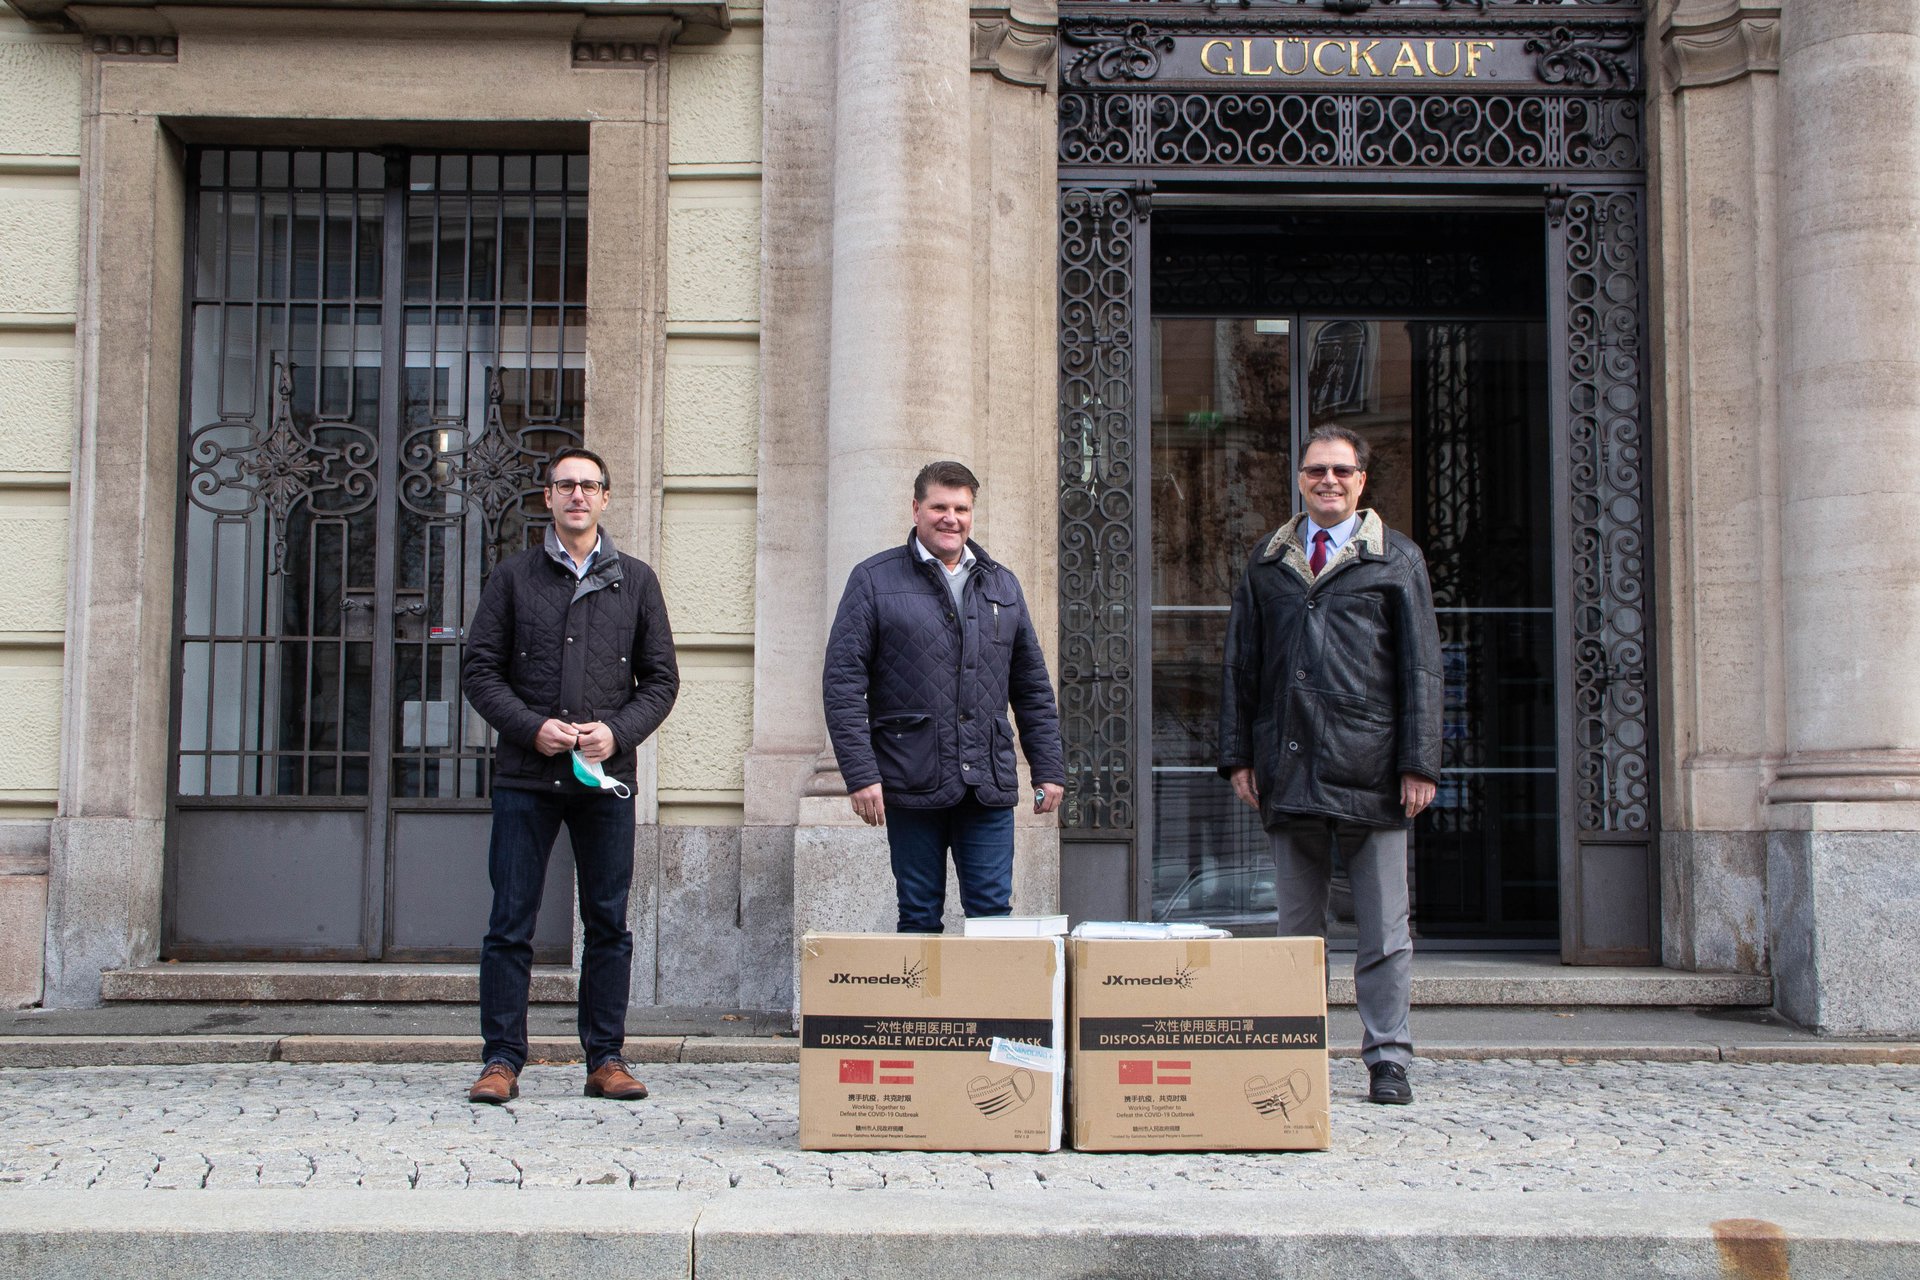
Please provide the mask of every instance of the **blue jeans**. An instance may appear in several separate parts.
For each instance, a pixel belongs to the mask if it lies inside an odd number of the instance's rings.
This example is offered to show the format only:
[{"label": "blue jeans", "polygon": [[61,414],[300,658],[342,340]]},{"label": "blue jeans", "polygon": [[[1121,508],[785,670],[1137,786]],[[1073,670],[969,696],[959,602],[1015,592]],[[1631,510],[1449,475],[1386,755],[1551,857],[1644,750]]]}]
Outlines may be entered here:
[{"label": "blue jeans", "polygon": [[519,1072],[527,1058],[527,1016],[533,953],[532,942],[550,855],[563,820],[567,826],[574,856],[578,902],[584,929],[584,951],[579,979],[578,1028],[589,1071],[622,1053],[631,973],[632,935],[627,926],[627,906],[632,875],[635,826],[633,802],[602,793],[558,794],[496,786],[492,798],[493,820],[488,863],[493,895],[489,927],[481,949],[479,988],[484,1061],[502,1060]]},{"label": "blue jeans", "polygon": [[884,812],[898,899],[898,932],[942,933],[945,897],[947,851],[951,850],[964,911],[968,917],[1002,915],[1010,912],[1014,820],[1013,809],[981,806],[970,789],[965,799],[953,806],[931,809],[910,809],[888,803]]}]

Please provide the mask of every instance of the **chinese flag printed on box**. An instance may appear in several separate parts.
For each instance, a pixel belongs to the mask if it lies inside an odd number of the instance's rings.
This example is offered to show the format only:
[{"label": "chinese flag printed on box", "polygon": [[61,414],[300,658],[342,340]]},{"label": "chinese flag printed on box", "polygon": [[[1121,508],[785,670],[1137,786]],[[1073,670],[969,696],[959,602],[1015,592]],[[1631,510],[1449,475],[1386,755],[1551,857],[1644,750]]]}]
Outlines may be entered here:
[{"label": "chinese flag printed on box", "polygon": [[841,1059],[839,1063],[839,1082],[843,1084],[874,1084],[874,1064],[872,1060],[858,1059]]},{"label": "chinese flag printed on box", "polygon": [[1149,1085],[1153,1083],[1153,1064],[1151,1060],[1129,1060],[1123,1059],[1118,1061],[1118,1083],[1125,1085]]}]

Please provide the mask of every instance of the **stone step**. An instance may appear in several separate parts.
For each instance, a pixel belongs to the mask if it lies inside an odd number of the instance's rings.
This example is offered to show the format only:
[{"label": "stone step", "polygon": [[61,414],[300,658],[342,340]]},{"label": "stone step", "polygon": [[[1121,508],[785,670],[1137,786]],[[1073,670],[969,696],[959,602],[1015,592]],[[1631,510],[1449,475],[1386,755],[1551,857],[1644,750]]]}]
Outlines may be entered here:
[{"label": "stone step", "polygon": [[[478,975],[474,964],[229,963],[182,962],[108,971],[102,975],[102,998],[108,1001],[378,1003],[434,1002],[472,1004],[478,1001]],[[565,966],[534,966],[530,998],[537,1003],[574,1003],[578,994],[578,974]]]},{"label": "stone step", "polygon": [[[1415,952],[1411,997],[1414,1007],[1544,1007],[1548,1008],[1643,1007],[1742,1008],[1772,1005],[1772,981],[1767,975],[1702,973],[1653,967],[1570,966],[1561,964],[1555,955],[1534,953]],[[1334,952],[1330,956],[1329,1002],[1337,1006],[1353,1004],[1353,953]]]},{"label": "stone step", "polygon": [[[1561,965],[1554,956],[1526,953],[1435,952],[1415,955],[1412,995],[1414,1007],[1768,1007],[1772,1001],[1772,981],[1763,975],[1697,973],[1649,967],[1586,967]],[[101,990],[106,1001],[231,1002],[474,1003],[477,999],[477,973],[471,964],[163,963],[104,973]],[[577,996],[578,974],[560,966],[535,966],[531,999],[538,1003],[571,1003]],[[1330,960],[1329,1000],[1335,1006],[1353,1005],[1352,954],[1335,952]]]},{"label": "stone step", "polygon": [[16,1274],[54,1280],[108,1280],[154,1275],[266,1274],[368,1280],[528,1274],[530,1259],[540,1274],[716,1280],[774,1275],[929,1278],[1232,1275],[1319,1278],[1602,1276],[1793,1276],[1798,1280],[1909,1280],[1920,1239],[1920,1211],[1876,1197],[1614,1193],[1131,1191],[736,1190],[711,1195],[569,1187],[511,1192],[359,1189],[8,1192],[0,1248]]}]

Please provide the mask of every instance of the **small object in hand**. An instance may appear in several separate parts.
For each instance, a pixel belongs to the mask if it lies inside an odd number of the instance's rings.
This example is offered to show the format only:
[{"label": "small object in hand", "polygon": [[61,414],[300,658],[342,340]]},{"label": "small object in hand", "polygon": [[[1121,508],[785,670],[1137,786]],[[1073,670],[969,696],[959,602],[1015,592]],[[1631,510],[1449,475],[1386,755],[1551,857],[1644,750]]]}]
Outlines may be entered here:
[{"label": "small object in hand", "polygon": [[1036,812],[1040,812],[1044,806],[1046,794],[1043,788],[1036,788],[1033,799],[1034,808]]}]

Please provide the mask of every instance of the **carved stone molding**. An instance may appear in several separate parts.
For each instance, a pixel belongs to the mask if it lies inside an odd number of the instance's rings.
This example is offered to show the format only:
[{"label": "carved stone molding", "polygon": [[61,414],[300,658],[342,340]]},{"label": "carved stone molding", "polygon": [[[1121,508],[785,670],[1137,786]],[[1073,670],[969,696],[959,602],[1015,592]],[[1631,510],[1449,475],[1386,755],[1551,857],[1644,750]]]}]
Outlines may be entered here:
[{"label": "carved stone molding", "polygon": [[1729,83],[1755,73],[1777,73],[1780,66],[1780,5],[1776,3],[1752,3],[1747,0],[1706,0],[1702,3],[1681,4],[1669,19],[1662,34],[1663,55],[1669,81],[1676,90]]},{"label": "carved stone molding", "polygon": [[1058,52],[1057,20],[1053,4],[1044,0],[1016,0],[998,5],[977,5],[972,8],[971,66],[974,71],[986,72],[1010,84],[1045,89],[1053,85]]},{"label": "carved stone molding", "polygon": [[657,66],[666,55],[669,47],[686,29],[686,25],[676,18],[650,17],[600,17],[584,19],[575,30],[572,40],[572,64],[575,69],[606,70],[646,70]]},{"label": "carved stone molding", "polygon": [[1546,36],[1529,40],[1525,48],[1535,55],[1537,72],[1542,83],[1592,88],[1634,90],[1638,88],[1637,57],[1638,39],[1633,33],[1578,32],[1559,26]]},{"label": "carved stone molding", "polygon": [[573,63],[574,67],[614,68],[623,67],[642,69],[658,63],[661,55],[658,46],[632,41],[575,41],[573,45]]},{"label": "carved stone molding", "polygon": [[92,54],[102,59],[175,62],[178,57],[178,38],[172,35],[95,33],[89,38],[88,47]]}]

